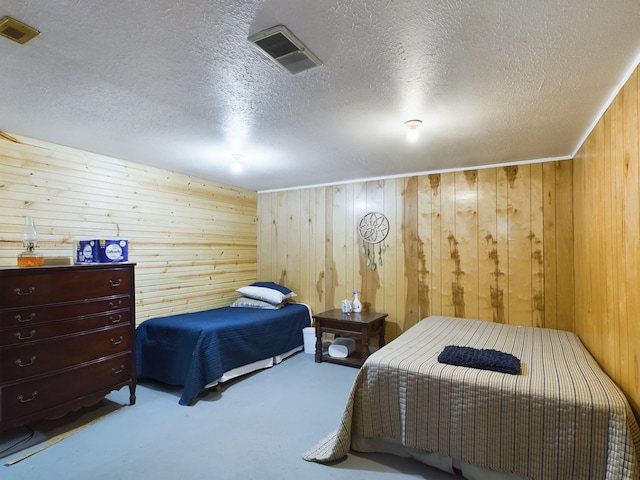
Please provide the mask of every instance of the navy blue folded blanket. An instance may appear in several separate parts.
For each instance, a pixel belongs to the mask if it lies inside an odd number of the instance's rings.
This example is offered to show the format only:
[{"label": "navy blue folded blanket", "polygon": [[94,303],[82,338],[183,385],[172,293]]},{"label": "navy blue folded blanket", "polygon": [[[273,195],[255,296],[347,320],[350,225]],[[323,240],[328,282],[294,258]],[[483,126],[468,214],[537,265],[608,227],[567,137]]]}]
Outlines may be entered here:
[{"label": "navy blue folded blanket", "polygon": [[445,347],[438,357],[439,362],[458,366],[462,366],[505,373],[512,374],[519,374],[521,369],[520,359],[511,354],[491,349],[478,349],[470,347],[449,345]]}]

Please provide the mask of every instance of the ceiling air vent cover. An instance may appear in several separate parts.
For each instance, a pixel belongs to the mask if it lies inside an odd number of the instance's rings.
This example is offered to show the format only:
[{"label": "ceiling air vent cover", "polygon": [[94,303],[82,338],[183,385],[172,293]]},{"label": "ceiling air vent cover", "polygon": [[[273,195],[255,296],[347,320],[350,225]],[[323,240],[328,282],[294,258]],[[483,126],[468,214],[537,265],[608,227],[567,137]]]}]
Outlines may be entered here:
[{"label": "ceiling air vent cover", "polygon": [[312,52],[283,25],[278,25],[253,35],[248,39],[257,46],[265,53],[291,74],[297,74],[323,64],[316,55]]},{"label": "ceiling air vent cover", "polygon": [[0,21],[0,35],[4,36],[20,44],[23,44],[40,34],[39,31],[19,21],[5,15]]}]

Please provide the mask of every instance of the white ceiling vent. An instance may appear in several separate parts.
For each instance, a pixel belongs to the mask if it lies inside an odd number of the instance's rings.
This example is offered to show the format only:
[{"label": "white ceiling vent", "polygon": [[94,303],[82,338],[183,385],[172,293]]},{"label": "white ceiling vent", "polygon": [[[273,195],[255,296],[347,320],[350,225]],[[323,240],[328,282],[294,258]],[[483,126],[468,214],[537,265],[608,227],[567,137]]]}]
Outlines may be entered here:
[{"label": "white ceiling vent", "polygon": [[262,52],[266,54],[291,74],[297,74],[322,65],[321,60],[311,51],[283,25],[278,25],[253,35],[247,39],[260,48]]}]

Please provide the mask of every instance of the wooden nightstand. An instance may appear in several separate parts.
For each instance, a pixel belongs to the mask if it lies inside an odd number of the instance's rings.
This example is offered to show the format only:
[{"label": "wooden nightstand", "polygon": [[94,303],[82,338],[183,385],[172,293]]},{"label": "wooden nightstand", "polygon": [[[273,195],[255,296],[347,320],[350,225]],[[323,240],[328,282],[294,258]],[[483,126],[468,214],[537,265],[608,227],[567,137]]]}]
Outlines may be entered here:
[{"label": "wooden nightstand", "polygon": [[[384,313],[369,312],[351,313],[343,313],[339,308],[313,315],[315,321],[316,337],[316,346],[315,361],[319,363],[323,361],[358,367],[362,365],[370,353],[369,346],[370,339],[377,333],[379,339],[378,346],[381,347],[385,345],[385,319],[388,315]],[[353,338],[358,346],[353,354],[345,358],[337,358],[322,354],[322,333],[332,333],[337,336]]]}]

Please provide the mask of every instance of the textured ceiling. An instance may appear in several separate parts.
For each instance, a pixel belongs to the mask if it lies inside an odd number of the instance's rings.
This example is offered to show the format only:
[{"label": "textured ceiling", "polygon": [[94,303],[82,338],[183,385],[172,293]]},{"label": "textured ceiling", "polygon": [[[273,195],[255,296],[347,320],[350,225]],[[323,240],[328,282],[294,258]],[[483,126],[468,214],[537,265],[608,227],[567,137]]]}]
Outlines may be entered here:
[{"label": "textured ceiling", "polygon": [[[640,53],[640,0],[469,0],[329,1],[307,0],[170,0],[2,0],[0,16],[9,15],[43,32],[24,46],[0,36],[0,130],[260,191],[500,163],[571,157],[623,81],[637,63]],[[246,37],[277,24],[286,24],[323,62],[324,66],[293,76],[261,54]],[[418,142],[406,142],[404,120],[423,119]],[[240,154],[244,172],[234,174],[228,166]]]}]

